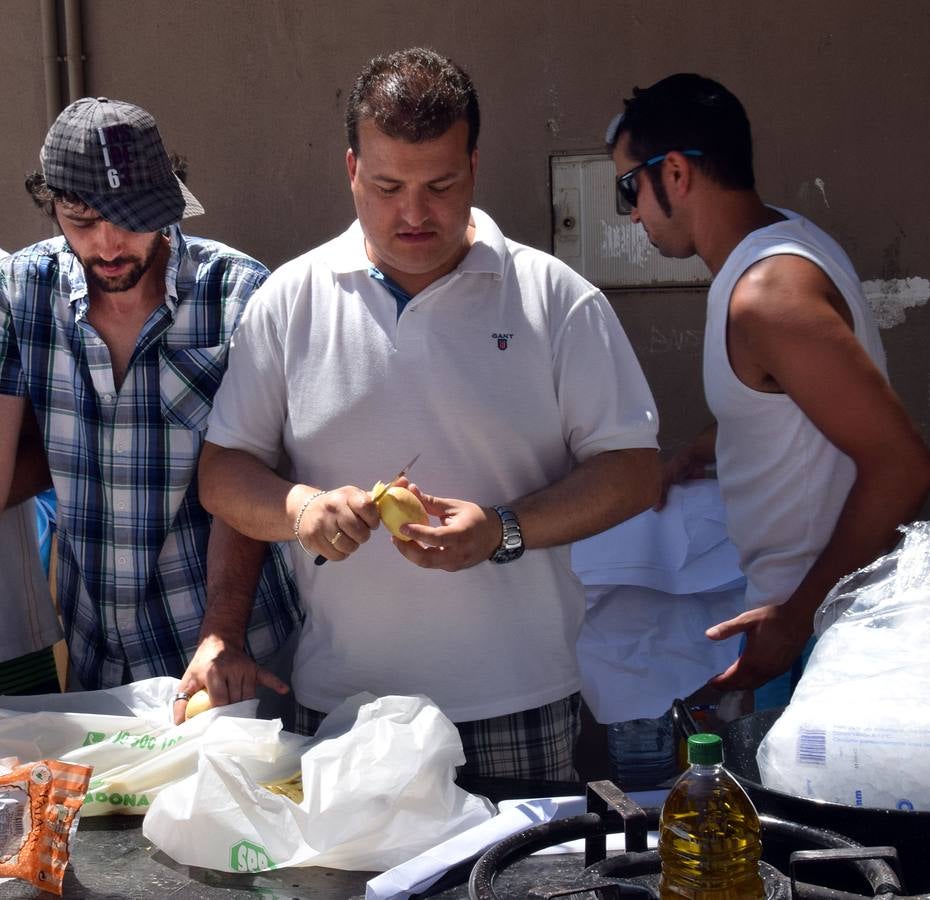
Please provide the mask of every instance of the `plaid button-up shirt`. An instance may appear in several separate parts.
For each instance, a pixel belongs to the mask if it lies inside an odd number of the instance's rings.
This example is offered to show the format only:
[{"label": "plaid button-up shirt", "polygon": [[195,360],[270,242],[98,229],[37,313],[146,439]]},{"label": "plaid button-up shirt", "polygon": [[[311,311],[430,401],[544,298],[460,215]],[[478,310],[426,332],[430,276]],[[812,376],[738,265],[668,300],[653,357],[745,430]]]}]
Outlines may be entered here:
[{"label": "plaid button-up shirt", "polygon": [[[206,552],[211,520],[198,501],[196,468],[214,395],[225,370],[229,340],[251,294],[268,276],[263,265],[216,242],[183,236],[179,228],[171,228],[164,303],[153,312],[139,334],[124,382],[116,388],[108,348],[87,319],[90,301],[83,268],[62,237],[40,242],[0,261],[0,393],[29,396],[40,425],[58,499],[58,592],[72,663],[84,689],[95,689],[160,675],[181,675],[195,650],[206,601]],[[248,649],[259,662],[267,659],[299,622],[300,614],[285,547],[274,545],[266,560],[247,635]]]}]

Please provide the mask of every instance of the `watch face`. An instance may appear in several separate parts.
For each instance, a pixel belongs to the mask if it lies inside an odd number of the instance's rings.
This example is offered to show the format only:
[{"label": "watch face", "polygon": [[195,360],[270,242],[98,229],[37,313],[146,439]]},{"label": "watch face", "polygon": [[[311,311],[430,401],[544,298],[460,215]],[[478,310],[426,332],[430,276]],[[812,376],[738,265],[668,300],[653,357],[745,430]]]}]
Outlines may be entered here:
[{"label": "watch face", "polygon": [[522,544],[522,540],[520,535],[515,533],[504,535],[503,544],[504,547],[511,550],[519,548]]}]

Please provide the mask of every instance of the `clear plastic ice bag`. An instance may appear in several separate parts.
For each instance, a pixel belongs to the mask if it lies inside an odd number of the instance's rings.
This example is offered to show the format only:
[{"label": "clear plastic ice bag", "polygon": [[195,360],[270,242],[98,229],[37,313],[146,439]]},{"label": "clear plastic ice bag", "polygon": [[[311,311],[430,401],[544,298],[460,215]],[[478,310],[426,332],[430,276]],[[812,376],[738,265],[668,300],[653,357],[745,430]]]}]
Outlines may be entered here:
[{"label": "clear plastic ice bag", "polygon": [[849,805],[879,808],[930,810],[930,636],[930,522],[916,522],[904,528],[905,538],[894,551],[837,583],[818,610],[814,625],[818,640],[788,707],[760,744],[757,759],[763,785],[786,793]]}]

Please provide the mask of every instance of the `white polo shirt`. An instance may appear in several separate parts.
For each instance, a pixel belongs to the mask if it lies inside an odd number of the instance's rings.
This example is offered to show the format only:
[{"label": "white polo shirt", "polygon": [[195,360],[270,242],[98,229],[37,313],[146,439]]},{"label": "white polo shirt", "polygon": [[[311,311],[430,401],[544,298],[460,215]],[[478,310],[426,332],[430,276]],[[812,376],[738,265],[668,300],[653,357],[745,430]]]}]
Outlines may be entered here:
[{"label": "white polo shirt", "polygon": [[[560,480],[579,462],[601,451],[657,446],[655,404],[635,356],[611,306],[599,291],[554,257],[507,240],[488,216],[474,208],[475,242],[460,266],[413,297],[399,316],[392,293],[372,277],[359,222],[334,240],[282,266],[253,297],[232,341],[228,370],[214,404],[207,440],[249,452],[295,481],[328,487],[353,484],[368,488],[420,453],[412,478],[428,493],[490,505],[504,503]],[[308,614],[295,660],[293,686],[299,703],[326,712],[358,691],[386,694],[426,694],[457,722],[511,713],[551,702],[580,689],[574,647],[584,612],[584,592],[570,568],[569,546],[529,551],[512,564],[483,563],[456,573],[419,569],[395,551],[384,528],[347,561],[318,567],[292,544],[300,595]]]}]

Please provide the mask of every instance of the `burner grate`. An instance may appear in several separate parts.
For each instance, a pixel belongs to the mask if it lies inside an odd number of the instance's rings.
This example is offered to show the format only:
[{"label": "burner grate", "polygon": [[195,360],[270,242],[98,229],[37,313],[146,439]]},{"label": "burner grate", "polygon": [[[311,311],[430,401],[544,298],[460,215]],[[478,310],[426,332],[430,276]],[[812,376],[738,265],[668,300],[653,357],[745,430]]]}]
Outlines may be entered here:
[{"label": "burner grate", "polygon": [[[659,809],[642,809],[610,781],[589,783],[587,814],[536,826],[504,840],[487,851],[474,866],[469,884],[470,900],[570,900],[612,900],[626,897],[659,898],[659,852],[647,849],[647,832],[658,828]],[[863,847],[842,834],[760,815],[763,841],[762,873],[767,900],[858,900],[871,897],[883,900],[907,900],[901,884],[896,850],[892,847]],[[540,878],[504,898],[495,891],[495,881],[503,871],[541,848],[581,838],[585,839],[585,868],[566,877]],[[606,835],[621,832],[625,834],[626,851],[609,857],[606,853]],[[930,900],[929,894],[910,900]]]}]

